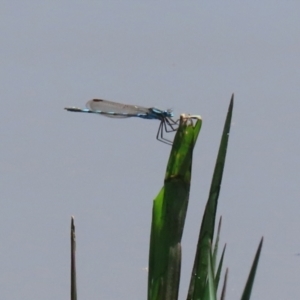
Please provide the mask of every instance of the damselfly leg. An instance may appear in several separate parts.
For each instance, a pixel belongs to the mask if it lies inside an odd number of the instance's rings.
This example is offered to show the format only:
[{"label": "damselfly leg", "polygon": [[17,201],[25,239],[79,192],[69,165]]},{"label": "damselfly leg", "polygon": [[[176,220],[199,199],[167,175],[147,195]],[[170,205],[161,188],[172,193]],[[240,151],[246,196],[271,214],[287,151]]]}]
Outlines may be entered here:
[{"label": "damselfly leg", "polygon": [[157,134],[156,138],[157,140],[169,145],[172,145],[173,143],[173,142],[165,138],[163,134],[164,132],[168,133],[170,132],[174,132],[178,129],[178,125],[180,120],[174,121],[173,119],[169,118],[163,118],[160,123]]}]

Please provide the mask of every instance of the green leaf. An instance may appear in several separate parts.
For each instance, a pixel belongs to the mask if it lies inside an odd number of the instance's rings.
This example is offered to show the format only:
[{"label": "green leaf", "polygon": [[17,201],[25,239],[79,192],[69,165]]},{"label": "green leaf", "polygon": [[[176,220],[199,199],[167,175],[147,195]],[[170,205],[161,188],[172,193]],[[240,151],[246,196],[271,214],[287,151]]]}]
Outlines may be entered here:
[{"label": "green leaf", "polygon": [[220,234],[221,227],[222,221],[222,217],[220,217],[218,227],[216,239],[214,244],[213,259],[213,263],[214,273],[216,268],[216,264],[218,249]]},{"label": "green leaf", "polygon": [[[216,240],[214,245],[213,258],[213,266],[214,272],[215,272],[217,265],[217,257],[218,247],[220,236],[221,227],[222,223],[222,215],[219,220],[218,228],[217,233]],[[215,286],[217,290],[218,288],[220,278],[220,274],[221,274],[224,257],[225,253],[226,245],[226,243],[223,249],[219,264],[217,270],[217,271],[215,274]]]},{"label": "green leaf", "polygon": [[245,286],[244,291],[242,295],[241,300],[246,300],[250,299],[252,289],[254,281],[257,268],[261,251],[263,243],[263,237],[262,237],[256,253],[251,269]]},{"label": "green leaf", "polygon": [[227,267],[225,274],[223,286],[221,295],[220,300],[225,300],[226,289],[227,285],[228,272],[228,268]]},{"label": "green leaf", "polygon": [[208,254],[208,298],[206,299],[211,300],[216,300],[216,289],[214,275],[213,265],[213,261],[211,253],[211,251],[209,251]]},{"label": "green leaf", "polygon": [[215,276],[215,284],[217,290],[218,287],[221,273],[224,257],[226,248],[226,244],[225,244],[223,249],[219,264],[216,275]]},{"label": "green leaf", "polygon": [[188,203],[190,187],[192,158],[193,150],[202,123],[199,118],[194,126],[191,118],[185,116],[181,116],[180,124],[176,134],[168,163],[163,187],[155,199],[153,204],[151,233],[150,240],[149,262],[148,285],[148,300],[166,300],[170,299],[175,300],[178,296],[179,281],[180,277],[181,253],[181,240]]},{"label": "green leaf", "polygon": [[219,194],[220,191],[223,173],[229,136],[233,106],[233,100],[234,96],[232,95],[224,127],[220,145],[215,167],[208,199],[203,217],[200,231],[198,241],[196,255],[192,272],[189,290],[187,298],[189,300],[203,299],[207,277],[208,263],[207,257],[210,250],[210,243],[213,239],[216,212]]},{"label": "green leaf", "polygon": [[75,231],[74,218],[72,215],[71,220],[71,300],[77,300],[77,296],[76,277],[76,259],[75,255],[76,251],[76,242]]}]

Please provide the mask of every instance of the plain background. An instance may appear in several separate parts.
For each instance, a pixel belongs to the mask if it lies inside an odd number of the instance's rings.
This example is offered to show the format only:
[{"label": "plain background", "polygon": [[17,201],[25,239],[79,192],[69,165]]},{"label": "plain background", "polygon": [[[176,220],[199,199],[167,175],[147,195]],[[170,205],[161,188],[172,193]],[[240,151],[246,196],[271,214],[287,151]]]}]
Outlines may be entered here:
[{"label": "plain background", "polygon": [[78,299],[146,299],[148,254],[152,201],[161,188],[170,147],[155,141],[158,121],[137,119],[116,120],[94,115],[70,113],[64,110],[65,106],[83,107],[88,100],[95,98],[164,109],[172,108],[177,116],[182,113],[201,114],[203,126],[195,149],[190,203],[183,238],[183,258],[180,299],[185,299],[192,268],[200,222],[207,197],[221,133],[231,94],[235,92],[235,104],[228,152],[217,216],[223,215],[221,245],[228,244],[224,265],[229,267],[227,299],[239,299],[261,236],[266,237],[251,299],[300,299],[300,238],[299,170],[300,46],[300,3],[296,1],[231,1],[225,2],[207,1],[0,1],[1,78],[0,143],[1,190],[0,229],[0,281],[1,299],[69,299],[69,231],[71,214],[75,216],[77,242]]}]

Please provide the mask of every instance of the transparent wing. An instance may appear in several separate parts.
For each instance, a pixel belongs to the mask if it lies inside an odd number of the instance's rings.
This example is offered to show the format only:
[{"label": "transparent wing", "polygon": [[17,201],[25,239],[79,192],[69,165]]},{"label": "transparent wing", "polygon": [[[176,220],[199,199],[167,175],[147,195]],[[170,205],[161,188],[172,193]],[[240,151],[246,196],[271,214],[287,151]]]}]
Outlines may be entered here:
[{"label": "transparent wing", "polygon": [[151,113],[148,108],[132,105],[127,105],[115,102],[99,99],[94,99],[87,102],[86,107],[90,110],[96,113],[99,113],[109,117],[122,118],[145,115]]}]

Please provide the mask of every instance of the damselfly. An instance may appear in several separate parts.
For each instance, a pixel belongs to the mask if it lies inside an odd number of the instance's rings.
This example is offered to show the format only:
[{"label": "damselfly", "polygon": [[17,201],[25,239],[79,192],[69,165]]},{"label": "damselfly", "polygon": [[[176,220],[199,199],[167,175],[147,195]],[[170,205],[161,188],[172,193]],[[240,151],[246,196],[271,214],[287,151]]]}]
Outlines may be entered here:
[{"label": "damselfly", "polygon": [[176,121],[172,119],[174,116],[172,110],[161,110],[154,107],[146,108],[134,105],[127,105],[105,100],[99,99],[94,99],[87,102],[85,109],[82,109],[74,107],[69,107],[65,108],[66,110],[76,112],[92,113],[104,115],[104,116],[114,118],[122,118],[137,117],[145,119],[156,119],[160,121],[160,123],[157,134],[156,138],[160,141],[167,144],[171,145],[173,143],[164,137],[163,132],[173,132],[177,130],[178,126],[179,120]]}]

